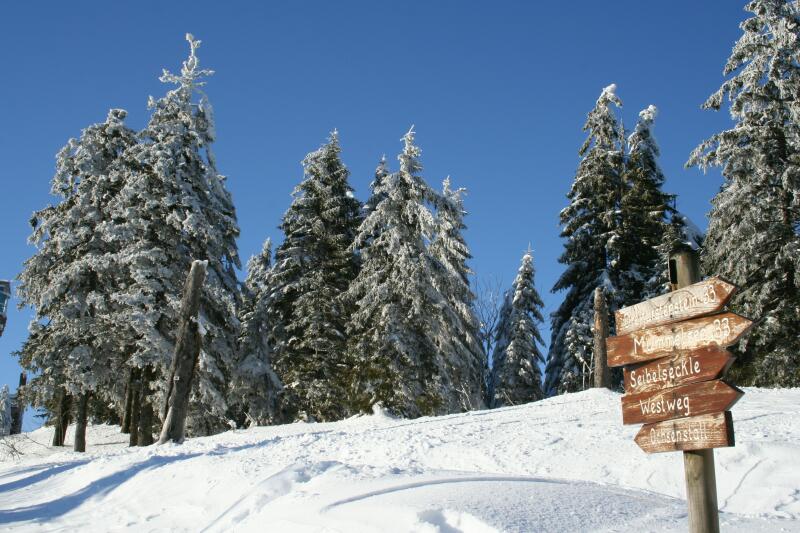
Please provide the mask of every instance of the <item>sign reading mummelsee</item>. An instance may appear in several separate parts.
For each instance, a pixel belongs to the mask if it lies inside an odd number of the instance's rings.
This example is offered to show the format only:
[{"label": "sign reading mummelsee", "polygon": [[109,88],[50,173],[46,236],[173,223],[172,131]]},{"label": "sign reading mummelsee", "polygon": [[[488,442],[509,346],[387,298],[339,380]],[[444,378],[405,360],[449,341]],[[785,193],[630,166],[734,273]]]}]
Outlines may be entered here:
[{"label": "sign reading mummelsee", "polygon": [[735,286],[716,277],[617,311],[615,315],[619,335],[606,339],[608,366],[624,366],[624,384],[626,393],[622,398],[623,424],[645,424],[635,438],[637,443],[647,453],[715,448],[734,445],[733,425],[729,410],[741,397],[744,392],[720,379],[734,361],[734,357],[724,348],[735,343],[752,325],[752,321],[733,313],[720,312],[736,290]]}]

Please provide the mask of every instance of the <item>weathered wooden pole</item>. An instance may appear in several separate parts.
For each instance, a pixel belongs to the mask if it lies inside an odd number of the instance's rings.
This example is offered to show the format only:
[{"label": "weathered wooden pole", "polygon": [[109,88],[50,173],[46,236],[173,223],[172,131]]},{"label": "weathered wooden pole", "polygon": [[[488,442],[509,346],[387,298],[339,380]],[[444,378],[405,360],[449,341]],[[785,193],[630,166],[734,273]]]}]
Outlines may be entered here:
[{"label": "weathered wooden pole", "polygon": [[90,392],[84,392],[79,397],[77,404],[75,426],[75,434],[73,448],[75,452],[85,452],[86,448],[86,432],[88,413],[88,404],[90,396]]},{"label": "weathered wooden pole", "polygon": [[27,381],[27,376],[23,371],[20,375],[18,388],[12,405],[11,414],[12,421],[10,434],[20,434],[22,429],[22,423],[24,414],[25,406],[21,392]]},{"label": "weathered wooden pole", "polygon": [[182,300],[175,349],[169,376],[168,392],[164,408],[164,421],[158,444],[163,444],[170,440],[177,443],[183,442],[192,382],[201,347],[201,340],[197,320],[203,284],[206,275],[207,261],[193,261],[186,283]]},{"label": "weathered wooden pole", "polygon": [[594,335],[593,339],[594,363],[594,387],[611,389],[611,375],[607,360],[606,343],[606,338],[609,334],[609,315],[604,293],[602,287],[596,287],[594,294]]},{"label": "weathered wooden pole", "polygon": [[[715,470],[713,449],[683,451],[689,525],[689,532],[694,533],[719,533],[719,522]],[[682,250],[673,253],[669,260],[669,271],[671,287],[673,291],[700,281],[699,263],[696,252],[692,250]]]}]

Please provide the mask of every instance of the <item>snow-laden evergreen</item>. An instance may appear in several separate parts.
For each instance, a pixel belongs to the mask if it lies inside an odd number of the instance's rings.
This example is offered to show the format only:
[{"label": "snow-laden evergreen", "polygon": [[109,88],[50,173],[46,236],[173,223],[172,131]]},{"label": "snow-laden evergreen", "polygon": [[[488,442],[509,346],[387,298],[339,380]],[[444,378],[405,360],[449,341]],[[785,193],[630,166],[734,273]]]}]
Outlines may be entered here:
[{"label": "snow-laden evergreen", "polygon": [[120,263],[128,269],[129,281],[114,297],[122,306],[121,319],[135,330],[136,338],[128,364],[152,375],[151,387],[153,406],[162,406],[167,372],[173,353],[178,311],[185,282],[192,260],[207,260],[208,265],[199,314],[200,329],[203,339],[187,426],[191,434],[209,434],[225,428],[230,415],[227,399],[228,387],[238,358],[237,343],[239,328],[237,313],[239,290],[235,269],[240,266],[236,242],[239,231],[232,199],[225,186],[225,177],[218,173],[211,147],[215,137],[212,109],[201,88],[212,71],[200,68],[196,52],[201,42],[187,34],[191,52],[178,75],[164,71],[160,81],[177,86],[160,99],[150,99],[151,117],[141,136],[141,142],[124,152],[125,164],[118,178],[124,183],[121,192],[111,203],[114,223],[110,231],[125,244],[119,254]]},{"label": "snow-laden evergreen", "polygon": [[668,226],[667,217],[672,211],[671,203],[675,197],[663,192],[664,176],[658,164],[659,149],[652,132],[657,109],[652,104],[639,113],[639,118],[634,131],[628,138],[628,154],[625,165],[624,182],[625,188],[620,201],[621,241],[619,270],[621,270],[618,288],[621,292],[613,297],[619,306],[625,306],[637,303],[657,291],[664,268],[659,251]]},{"label": "snow-laden evergreen", "polygon": [[361,250],[362,266],[346,297],[355,304],[355,310],[347,329],[349,340],[349,364],[352,377],[349,393],[355,410],[369,411],[378,403],[398,414],[409,417],[443,412],[446,405],[447,385],[440,347],[448,345],[450,341],[442,336],[450,331],[442,329],[443,315],[453,322],[457,319],[448,302],[436,286],[438,264],[431,256],[427,247],[436,231],[436,219],[431,207],[437,203],[438,195],[421,177],[420,149],[414,144],[413,128],[403,137],[404,147],[399,157],[400,169],[386,177],[375,189],[374,194],[380,197],[360,227],[354,245]]},{"label": "snow-laden evergreen", "polygon": [[249,425],[266,425],[284,421],[284,417],[280,410],[279,400],[282,389],[282,385],[273,367],[271,346],[268,341],[269,331],[268,307],[269,303],[272,249],[271,240],[267,238],[260,253],[250,258],[247,267],[247,276],[242,287],[242,304],[240,309],[241,335],[239,343],[239,360],[232,389],[233,403],[241,406],[241,413]]},{"label": "snow-laden evergreen", "polygon": [[361,222],[361,205],[353,196],[353,190],[348,182],[349,172],[341,161],[338,134],[334,130],[328,142],[305,158],[303,164],[305,177],[293,192],[293,201],[283,218],[281,226],[286,238],[276,251],[276,261],[271,275],[270,322],[275,368],[284,385],[285,405],[296,416],[308,417],[321,421],[341,419],[349,414],[346,396],[347,369],[344,358],[346,347],[345,327],[350,315],[349,305],[341,298],[358,271],[357,259],[352,246],[357,229]]},{"label": "snow-laden evergreen", "polygon": [[704,274],[721,276],[742,287],[732,304],[732,309],[760,321],[753,331],[739,346],[737,364],[731,369],[735,380],[743,385],[800,386],[800,201],[800,64],[800,5],[797,1],[774,0],[754,0],[745,8],[753,15],[741,23],[742,35],[735,45],[724,70],[727,80],[704,104],[704,108],[718,110],[728,101],[734,126],[713,136],[701,144],[691,155],[688,164],[701,167],[720,166],[725,181],[712,203],[703,261]]},{"label": "snow-laden evergreen", "polygon": [[482,408],[485,394],[484,376],[486,364],[486,357],[480,337],[480,326],[474,310],[475,296],[471,289],[469,280],[472,272],[466,262],[472,257],[462,233],[466,227],[464,223],[465,210],[463,204],[464,189],[452,189],[449,176],[444,182],[442,193],[437,201],[435,235],[430,245],[430,252],[437,265],[435,284],[437,289],[445,298],[451,311],[440,316],[443,320],[441,337],[446,343],[439,347],[444,366],[442,370],[447,386],[443,396],[447,413]]},{"label": "snow-laden evergreen", "polygon": [[570,203],[560,214],[565,249],[559,260],[568,267],[554,285],[553,291],[567,291],[563,303],[551,316],[552,335],[546,371],[545,390],[547,394],[584,389],[589,386],[592,367],[592,338],[593,292],[596,287],[603,286],[608,294],[618,294],[616,285],[619,281],[620,259],[624,252],[624,243],[620,236],[620,197],[624,187],[623,176],[625,140],[623,130],[611,106],[622,106],[615,92],[616,86],[612,84],[602,91],[583,128],[589,135],[579,151],[581,158],[569,195]]},{"label": "snow-laden evergreen", "polygon": [[544,320],[541,311],[543,303],[535,287],[535,274],[532,255],[530,249],[523,257],[518,273],[502,307],[494,353],[492,358],[491,381],[490,387],[492,407],[516,405],[538,400],[544,397],[540,364],[544,364],[544,358],[540,348],[543,342],[537,326]]},{"label": "snow-laden evergreen", "polygon": [[36,246],[36,253],[26,261],[20,275],[18,292],[22,304],[34,307],[34,317],[29,327],[30,335],[18,354],[21,366],[33,377],[26,387],[28,401],[40,408],[58,403],[56,397],[66,393],[77,395],[94,392],[106,401],[118,401],[124,392],[119,373],[128,353],[132,337],[129,325],[116,314],[120,304],[113,295],[127,283],[124,273],[128,266],[118,257],[120,235],[112,231],[114,214],[110,206],[110,199],[118,195],[124,184],[118,175],[122,154],[136,143],[135,133],[124,125],[125,111],[116,109],[110,111],[105,122],[85,128],[79,139],[71,139],[57,155],[56,170],[50,191],[59,201],[35,213],[30,220],[33,231],[29,241]]}]

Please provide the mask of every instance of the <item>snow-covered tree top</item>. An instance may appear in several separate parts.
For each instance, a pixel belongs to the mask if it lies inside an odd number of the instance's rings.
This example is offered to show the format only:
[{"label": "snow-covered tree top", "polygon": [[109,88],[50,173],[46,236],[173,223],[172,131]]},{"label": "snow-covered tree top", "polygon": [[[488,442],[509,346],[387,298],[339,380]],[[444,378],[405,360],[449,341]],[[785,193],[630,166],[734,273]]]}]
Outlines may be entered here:
[{"label": "snow-covered tree top", "polygon": [[215,71],[208,69],[199,69],[199,60],[196,53],[200,46],[202,41],[195,39],[191,33],[186,33],[186,39],[190,45],[190,56],[182,63],[181,74],[180,76],[173,74],[168,69],[163,69],[160,81],[167,83],[173,83],[179,85],[184,88],[192,89],[205,85],[205,82],[199,80],[204,77],[213,75]]}]

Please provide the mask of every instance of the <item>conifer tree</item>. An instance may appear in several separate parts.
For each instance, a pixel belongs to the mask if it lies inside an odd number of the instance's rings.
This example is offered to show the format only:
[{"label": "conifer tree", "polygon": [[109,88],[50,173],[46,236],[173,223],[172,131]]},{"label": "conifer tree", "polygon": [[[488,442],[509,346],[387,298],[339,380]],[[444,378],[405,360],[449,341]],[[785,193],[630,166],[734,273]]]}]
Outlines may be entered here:
[{"label": "conifer tree", "polygon": [[119,401],[120,392],[118,373],[126,357],[125,349],[130,330],[125,322],[118,321],[114,311],[118,306],[112,295],[125,282],[117,257],[119,235],[112,231],[113,214],[109,207],[110,200],[119,194],[122,184],[117,173],[124,152],[136,143],[135,133],[124,125],[125,110],[110,110],[106,122],[85,128],[79,139],[71,139],[58,155],[55,175],[52,181],[51,193],[60,199],[58,203],[36,212],[31,219],[33,231],[29,241],[37,246],[37,252],[26,261],[18,279],[21,304],[33,306],[35,313],[28,338],[19,354],[20,364],[34,376],[27,388],[30,400],[37,407],[60,405],[59,399],[65,395],[81,396],[94,392],[106,401]]},{"label": "conifer tree", "polygon": [[350,311],[342,296],[357,273],[358,265],[352,246],[360,221],[361,205],[353,196],[348,180],[349,172],[341,161],[338,135],[335,130],[326,144],[306,157],[303,162],[305,178],[293,192],[294,199],[280,224],[286,238],[276,251],[276,262],[271,278],[272,333],[275,367],[285,387],[286,402],[298,413],[319,421],[337,420],[348,414],[344,391],[344,355],[346,347],[345,327]]},{"label": "conifer tree", "polygon": [[533,258],[529,249],[523,258],[516,278],[502,308],[491,374],[492,407],[497,407],[520,404],[538,400],[544,397],[540,364],[545,362],[539,346],[543,343],[537,324],[543,321],[541,310],[544,304],[535,288]]},{"label": "conifer tree", "polygon": [[[247,277],[243,285],[242,307],[240,311],[241,333],[239,344],[240,357],[232,390],[234,404],[241,406],[241,416],[254,425],[266,425],[284,421],[280,411],[279,402],[282,386],[272,364],[272,350],[268,341],[269,335],[268,307],[269,303],[272,250],[271,239],[266,239],[261,254],[251,257],[248,263]],[[240,420],[240,426],[245,421]]]},{"label": "conifer tree", "polygon": [[162,406],[166,389],[165,381],[174,348],[178,314],[184,283],[193,259],[209,261],[200,306],[199,317],[202,345],[187,427],[191,434],[211,434],[229,426],[228,387],[236,363],[239,326],[236,314],[240,296],[235,270],[240,264],[235,240],[239,232],[231,196],[225,187],[225,177],[218,173],[211,146],[215,139],[213,113],[207,98],[201,89],[212,71],[200,68],[196,53],[201,43],[189,34],[190,54],[178,75],[164,70],[160,81],[177,86],[160,99],[150,99],[151,119],[141,135],[142,142],[124,152],[126,163],[119,178],[125,185],[113,203],[115,230],[125,242],[119,254],[121,264],[128,265],[130,282],[114,296],[122,305],[121,316],[135,331],[137,337],[127,364],[150,377],[143,385],[144,405]]},{"label": "conifer tree", "polygon": [[612,84],[603,90],[583,127],[589,134],[578,154],[582,156],[568,197],[571,203],[561,212],[562,237],[566,238],[565,249],[559,261],[568,266],[553,288],[553,292],[566,290],[565,300],[551,316],[552,338],[547,363],[545,389],[548,394],[578,390],[589,386],[592,366],[592,293],[597,286],[603,286],[609,294],[615,294],[619,280],[620,258],[624,252],[624,243],[620,237],[619,203],[623,189],[624,138],[623,130],[610,106],[621,106],[621,102],[615,93],[616,86]]},{"label": "conifer tree", "polygon": [[469,278],[472,273],[467,264],[471,255],[462,233],[465,228],[463,200],[464,189],[451,189],[449,176],[443,183],[443,191],[437,202],[435,235],[430,245],[430,252],[436,263],[435,287],[444,297],[450,308],[450,312],[438,316],[443,320],[442,328],[444,332],[441,336],[447,343],[439,347],[443,363],[442,373],[444,377],[442,396],[446,404],[446,412],[453,412],[477,409],[483,407],[484,387],[484,373],[486,358],[480,338],[480,326],[474,310],[475,296],[470,287]]},{"label": "conifer tree", "polygon": [[732,309],[760,321],[751,333],[739,346],[737,364],[731,369],[735,380],[742,385],[778,386],[797,386],[800,382],[800,273],[800,106],[797,99],[800,92],[800,9],[796,1],[776,0],[753,0],[745,8],[753,15],[741,23],[742,35],[736,44],[724,69],[724,75],[729,77],[705,103],[703,108],[719,110],[727,99],[735,126],[711,137],[695,149],[687,164],[705,169],[711,166],[721,166],[724,183],[713,201],[703,258],[704,273],[722,276],[741,287],[732,304]]},{"label": "conifer tree", "polygon": [[659,249],[667,229],[667,216],[672,210],[670,205],[674,197],[663,192],[664,176],[658,164],[659,149],[651,131],[658,110],[651,104],[639,113],[639,119],[635,129],[628,139],[628,154],[624,174],[625,187],[620,202],[621,241],[618,288],[621,293],[614,296],[618,306],[632,305],[644,299],[662,271]]},{"label": "conifer tree", "polygon": [[347,393],[355,410],[368,411],[378,404],[402,416],[412,417],[443,412],[445,401],[442,395],[442,363],[439,352],[442,330],[439,314],[449,312],[450,306],[434,284],[437,267],[426,246],[435,233],[435,219],[431,208],[438,196],[421,177],[420,149],[414,144],[413,128],[403,137],[404,147],[399,157],[400,169],[386,177],[373,193],[381,198],[361,225],[355,240],[355,247],[361,250],[362,268],[347,292],[347,299],[354,302],[355,309],[348,327],[351,380]]}]

